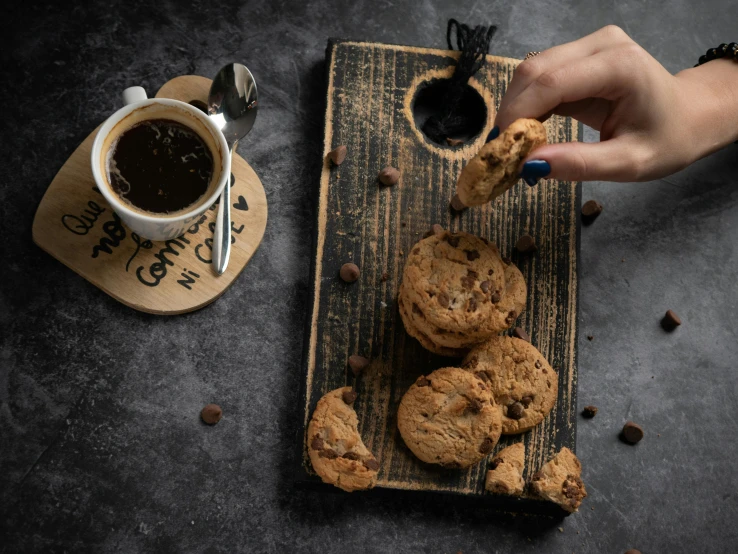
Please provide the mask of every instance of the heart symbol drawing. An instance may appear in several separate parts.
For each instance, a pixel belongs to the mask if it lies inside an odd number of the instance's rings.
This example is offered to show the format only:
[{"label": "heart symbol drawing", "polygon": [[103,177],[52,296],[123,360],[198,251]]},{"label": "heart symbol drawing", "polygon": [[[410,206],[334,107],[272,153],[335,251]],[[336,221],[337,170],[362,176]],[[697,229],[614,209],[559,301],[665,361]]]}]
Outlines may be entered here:
[{"label": "heart symbol drawing", "polygon": [[248,205],[244,196],[240,195],[238,196],[238,200],[237,202],[233,204],[233,208],[244,211],[248,211]]}]

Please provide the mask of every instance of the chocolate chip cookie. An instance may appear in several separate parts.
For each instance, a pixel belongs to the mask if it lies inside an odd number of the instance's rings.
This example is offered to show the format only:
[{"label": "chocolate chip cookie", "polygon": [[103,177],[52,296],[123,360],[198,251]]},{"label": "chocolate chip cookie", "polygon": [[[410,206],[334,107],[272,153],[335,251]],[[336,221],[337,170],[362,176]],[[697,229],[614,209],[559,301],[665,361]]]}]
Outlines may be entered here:
[{"label": "chocolate chip cookie", "polygon": [[500,413],[487,386],[471,373],[458,368],[443,368],[417,379],[402,398],[398,411],[398,428],[406,445],[422,461],[452,468],[461,468],[473,465],[490,453],[498,441],[501,433]]},{"label": "chocolate chip cookie", "polygon": [[511,326],[525,308],[526,288],[522,275],[516,267],[503,261],[496,246],[485,239],[466,233],[449,233],[444,231],[421,240],[412,249],[405,266],[399,293],[402,308],[400,313],[409,333],[415,337],[420,332],[437,347],[463,350]]},{"label": "chocolate chip cookie", "polygon": [[538,495],[559,505],[568,512],[576,512],[582,501],[588,495],[581,479],[581,464],[575,455],[568,448],[564,447],[531,478],[531,490]]},{"label": "chocolate chip cookie", "polygon": [[531,151],[547,143],[546,130],[540,122],[534,119],[518,119],[513,123],[495,139],[485,144],[477,154],[463,169],[457,182],[457,193],[462,203],[468,206],[481,205],[500,195],[517,183],[519,179],[519,166]]},{"label": "chocolate chip cookie", "polygon": [[376,482],[379,464],[373,455],[365,446],[358,431],[358,419],[352,405],[356,398],[356,394],[351,387],[343,387],[330,392],[323,396],[318,403],[308,427],[307,443],[309,456],[314,469],[324,482],[332,484],[348,492],[372,488]]},{"label": "chocolate chip cookie", "polygon": [[425,332],[416,327],[411,316],[405,306],[402,293],[398,294],[398,309],[406,331],[410,336],[414,338],[426,349],[438,355],[449,357],[463,358],[468,352],[468,348],[454,348],[439,345]]},{"label": "chocolate chip cookie", "polygon": [[513,495],[522,495],[525,483],[522,475],[524,466],[525,448],[523,442],[519,442],[503,449],[494,456],[490,464],[490,468],[486,474],[485,489],[493,493]]},{"label": "chocolate chip cookie", "polygon": [[558,388],[558,375],[535,347],[526,341],[517,338],[505,336],[496,336],[472,349],[463,361],[463,367],[485,381],[489,386],[502,414],[503,435],[521,433],[541,423],[556,403]]}]

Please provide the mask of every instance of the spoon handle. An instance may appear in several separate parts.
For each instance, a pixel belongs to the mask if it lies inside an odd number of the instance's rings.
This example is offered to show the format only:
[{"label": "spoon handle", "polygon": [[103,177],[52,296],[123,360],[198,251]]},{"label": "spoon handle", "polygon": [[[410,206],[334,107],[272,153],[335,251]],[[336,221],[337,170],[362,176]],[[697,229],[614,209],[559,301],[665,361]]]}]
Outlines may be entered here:
[{"label": "spoon handle", "polygon": [[231,246],[231,226],[230,199],[231,177],[229,177],[229,181],[224,188],[220,198],[219,208],[216,219],[215,231],[214,236],[213,260],[217,274],[222,275],[225,271],[229,262]]}]

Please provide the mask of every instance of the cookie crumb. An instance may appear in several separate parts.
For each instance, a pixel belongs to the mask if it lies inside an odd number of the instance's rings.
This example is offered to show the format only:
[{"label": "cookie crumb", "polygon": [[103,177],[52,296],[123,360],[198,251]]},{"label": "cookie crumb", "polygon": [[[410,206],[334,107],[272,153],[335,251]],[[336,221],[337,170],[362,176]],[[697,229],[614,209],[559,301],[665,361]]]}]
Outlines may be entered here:
[{"label": "cookie crumb", "polygon": [[341,145],[329,152],[328,156],[334,165],[337,166],[341,165],[345,159],[347,154],[347,149],[345,145]]},{"label": "cookie crumb", "polygon": [[668,310],[664,316],[661,321],[661,325],[664,330],[668,332],[672,332],[681,324],[681,320],[673,310]]},{"label": "cookie crumb", "polygon": [[356,281],[359,277],[360,271],[357,265],[353,263],[345,263],[340,269],[339,274],[342,280],[348,283],[352,283]]},{"label": "cookie crumb", "polygon": [[637,424],[631,421],[629,421],[624,424],[621,434],[621,439],[629,444],[635,444],[639,442],[644,436],[644,432],[642,428]]},{"label": "cookie crumb", "polygon": [[388,186],[392,186],[396,184],[399,180],[400,174],[399,170],[391,166],[387,166],[379,172],[378,177],[379,181],[384,185]]},{"label": "cookie crumb", "polygon": [[594,417],[597,413],[599,409],[595,406],[589,405],[591,406],[585,406],[582,412],[583,417],[590,419]]},{"label": "cookie crumb", "polygon": [[587,338],[590,342],[591,341],[594,339],[594,336],[592,335],[588,335]]},{"label": "cookie crumb", "polygon": [[201,413],[201,417],[204,422],[209,425],[214,425],[219,422],[222,417],[222,410],[220,406],[216,404],[208,404],[202,409]]},{"label": "cookie crumb", "polygon": [[563,533],[564,531],[563,527],[560,527],[558,528],[559,532]]}]

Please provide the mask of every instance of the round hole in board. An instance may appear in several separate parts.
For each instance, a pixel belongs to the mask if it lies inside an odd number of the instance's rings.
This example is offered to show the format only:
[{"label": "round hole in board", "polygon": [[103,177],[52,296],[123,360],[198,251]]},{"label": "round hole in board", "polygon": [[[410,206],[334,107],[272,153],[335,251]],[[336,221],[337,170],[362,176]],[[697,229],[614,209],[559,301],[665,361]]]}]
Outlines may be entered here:
[{"label": "round hole in board", "polygon": [[433,79],[422,84],[418,87],[412,103],[412,111],[414,122],[417,127],[427,139],[434,143],[451,148],[457,148],[477,137],[484,128],[487,121],[487,108],[483,98],[476,89],[469,85],[465,85],[456,109],[451,115],[459,121],[457,130],[449,139],[458,139],[464,142],[453,146],[449,145],[445,139],[441,142],[437,142],[426,134],[423,129],[430,116],[440,114],[443,109],[450,83],[450,79]]},{"label": "round hole in board", "polygon": [[200,100],[192,100],[188,103],[200,110],[207,115],[208,113],[208,109],[206,103]]}]

